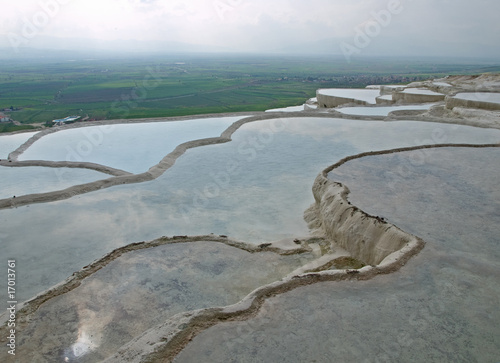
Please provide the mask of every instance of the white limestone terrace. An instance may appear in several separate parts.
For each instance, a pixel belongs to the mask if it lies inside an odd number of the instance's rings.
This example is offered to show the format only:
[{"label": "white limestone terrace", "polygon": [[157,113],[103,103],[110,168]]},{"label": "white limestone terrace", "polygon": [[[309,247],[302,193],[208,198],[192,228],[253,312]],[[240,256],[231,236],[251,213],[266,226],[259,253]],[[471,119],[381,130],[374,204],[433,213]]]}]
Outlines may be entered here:
[{"label": "white limestone terrace", "polygon": [[381,85],[380,88],[380,94],[383,95],[391,95],[395,92],[404,90],[407,86],[408,85]]},{"label": "white limestone terrace", "polygon": [[267,112],[295,112],[304,111],[305,109],[305,105],[301,105],[297,106],[293,106],[282,108],[271,109],[264,111]]},{"label": "white limestone terrace", "polygon": [[333,108],[345,104],[351,103],[363,105],[376,105],[376,98],[380,96],[380,89],[319,89],[317,92],[318,103],[320,107],[329,108]]},{"label": "white limestone terrace", "polygon": [[52,161],[72,161],[93,163],[108,166],[136,174],[144,172],[157,163],[167,154],[175,149],[178,145],[193,140],[219,136],[224,130],[243,117],[239,116],[195,119],[180,121],[134,123],[56,129],[49,130],[57,131],[46,135],[36,141],[20,154],[18,160],[23,161],[43,160]]},{"label": "white limestone terrace", "polygon": [[499,74],[487,73],[480,75],[461,75],[449,76],[439,79],[430,80],[421,82],[414,82],[409,84],[408,87],[413,88],[420,88],[425,87],[432,90],[449,95],[454,95],[458,92],[500,92],[500,79]]},{"label": "white limestone terrace", "polygon": [[426,88],[407,88],[402,91],[396,92],[393,93],[392,97],[394,102],[409,103],[416,103],[435,102],[444,101],[446,96],[445,94],[436,92]]},{"label": "white limestone terrace", "polygon": [[500,93],[486,92],[478,92],[476,93],[460,93],[453,97],[454,98],[466,100],[478,101],[485,102],[496,103],[500,104]]},{"label": "white limestone terrace", "polygon": [[317,110],[319,107],[318,101],[317,97],[313,97],[315,98],[309,98],[311,99],[307,100],[304,106],[304,108],[306,111],[313,110]]},{"label": "white limestone terrace", "polygon": [[[481,169],[498,176],[498,170],[490,167],[499,150],[483,149],[440,148],[381,156],[371,156],[351,161],[338,168],[335,178],[351,188],[350,200],[354,204],[363,200],[364,207],[391,219],[396,218],[414,231],[431,237],[421,254],[412,260],[398,273],[365,282],[322,283],[300,288],[267,301],[258,315],[246,322],[224,323],[197,336],[176,359],[176,363],[197,362],[229,362],[235,357],[251,357],[251,362],[430,362],[499,362],[499,329],[498,236],[500,232],[500,215],[490,215],[499,196],[494,175],[484,175]],[[425,152],[427,162],[414,166],[415,174],[406,172],[415,155]],[[399,167],[405,168],[405,177],[400,179],[396,189],[391,182]],[[477,228],[488,215],[493,219],[489,228]],[[374,160],[385,160],[384,164]]]},{"label": "white limestone terrace", "polygon": [[403,89],[408,86],[404,85],[369,85],[365,87],[367,88],[365,89],[384,89],[382,88],[390,89],[394,89],[392,90],[399,89]]},{"label": "white limestone terrace", "polygon": [[[225,190],[217,196],[227,195],[235,206],[250,207],[251,215],[260,214],[257,208],[265,205],[255,198],[256,185],[270,194],[267,195],[282,196],[279,201],[298,200],[296,191],[310,190],[310,176],[306,176],[306,167],[317,173],[320,164],[323,168],[327,160],[341,160],[338,163],[322,171],[313,184],[314,203],[307,211],[305,216],[314,238],[293,238],[300,235],[291,227],[296,227],[296,219],[287,219],[283,229],[277,227],[276,219],[269,218],[271,229],[263,224],[260,227],[266,233],[287,230],[290,233],[289,246],[314,249],[309,244],[316,243],[320,251],[319,242],[315,240],[320,237],[341,242],[338,244],[349,247],[349,255],[358,256],[371,265],[360,268],[330,269],[326,260],[321,260],[316,269],[295,270],[280,281],[264,284],[233,305],[223,307],[191,310],[199,307],[185,307],[184,311],[163,321],[160,317],[158,323],[161,324],[136,337],[116,352],[109,360],[110,362],[138,361],[146,357],[149,361],[170,361],[196,334],[210,326],[229,320],[244,320],[257,313],[262,303],[272,296],[282,294],[297,287],[326,281],[349,281],[349,283],[358,283],[357,280],[369,280],[382,274],[391,274],[407,264],[408,260],[423,248],[424,241],[380,217],[372,216],[350,203],[347,198],[348,190],[341,185],[328,179],[328,171],[358,157],[413,150],[423,152],[428,157],[429,146],[412,146],[404,149],[383,150],[406,145],[405,137],[413,145],[416,139],[424,140],[428,135],[436,135],[435,130],[442,130],[446,136],[447,147],[456,147],[457,142],[476,142],[470,141],[476,131],[481,135],[479,145],[466,145],[492,148],[497,144],[483,144],[487,142],[498,142],[498,130],[477,128],[477,130],[452,124],[468,124],[469,119],[454,116],[441,105],[442,114],[434,113],[434,109],[414,121],[402,121],[402,118],[379,120],[356,119],[355,117],[343,117],[339,120],[328,120],[319,111],[308,115],[308,120],[293,119],[293,117],[302,117],[305,113],[285,117],[291,118],[283,124],[284,115],[258,115],[237,121],[218,137],[189,143],[192,153],[186,153],[172,170],[172,174],[165,174],[163,179],[157,177],[189,148],[186,145],[151,169],[151,178],[141,179],[126,175],[116,178],[116,183],[125,184],[114,189],[96,192],[100,194],[81,196],[64,202],[46,203],[26,208],[19,208],[21,204],[9,204],[18,208],[5,208],[2,213],[10,221],[0,235],[7,245],[16,251],[22,250],[24,241],[29,247],[23,252],[32,254],[36,244],[40,248],[47,245],[43,239],[51,242],[46,261],[53,270],[56,264],[66,264],[53,272],[55,275],[68,276],[65,269],[73,272],[75,264],[70,263],[68,256],[76,249],[73,255],[82,263],[82,254],[91,252],[92,256],[102,256],[99,251],[113,251],[75,273],[64,282],[31,301],[32,305],[26,304],[24,313],[19,316],[19,321],[28,327],[33,324],[29,314],[43,305],[48,306],[53,302],[49,299],[71,296],[69,289],[76,289],[82,281],[96,272],[103,273],[108,263],[118,263],[123,254],[164,244],[180,244],[177,247],[185,258],[192,258],[192,250],[184,244],[190,242],[214,242],[252,252],[276,252],[282,255],[291,251],[280,251],[274,242],[255,245],[228,239],[225,235],[196,237],[178,236],[166,239],[166,236],[148,243],[132,243],[123,247],[122,243],[154,238],[166,232],[195,233],[199,229],[205,234],[215,229],[217,233],[239,217],[242,222],[236,221],[234,229],[225,233],[233,238],[240,235],[233,232],[238,229],[244,230],[249,224],[253,230],[257,224],[252,219],[242,217],[241,209],[227,212],[229,203],[207,201],[206,213],[199,213],[205,206],[194,203],[190,191],[202,190],[210,179],[201,175],[221,175],[228,171],[218,155],[244,156],[241,152],[247,150],[239,146],[244,145],[250,137],[261,136],[264,130],[276,128],[277,122],[286,126],[282,133],[274,132],[272,141],[266,144],[266,151],[255,152],[255,163],[241,162],[240,175],[229,174],[231,182],[239,181],[232,190],[228,185],[215,186]],[[380,320],[380,312],[376,308],[366,309],[370,318]],[[356,289],[369,297],[365,289],[372,282],[360,281]],[[61,322],[66,328],[69,324],[54,309],[56,318],[52,321],[59,326]],[[278,166],[286,166],[285,161],[297,169],[297,173],[287,167],[286,174],[278,170]],[[200,260],[193,259],[195,263],[201,260],[204,262],[195,266],[206,267],[207,254],[205,249]],[[270,201],[284,210],[291,211],[290,205],[278,203],[276,198]],[[290,187],[299,176],[304,178],[304,187],[297,183],[297,190]],[[31,260],[42,272],[40,254]],[[311,324],[312,339],[318,339],[317,327]],[[89,243],[77,243],[77,239],[92,241],[97,248],[89,248]],[[415,96],[428,96],[424,87],[409,87],[421,90],[423,94],[410,94]],[[372,106],[364,100],[349,99],[349,102]],[[298,202],[296,212],[291,213],[302,218],[302,208]],[[244,199],[250,194],[241,191],[248,190],[252,192],[252,204]],[[125,310],[104,304],[114,312],[122,313]],[[26,334],[22,344],[34,344]],[[7,336],[0,325],[0,342]],[[58,236],[61,244],[57,246],[55,238],[50,238],[51,233]],[[213,302],[210,306],[222,306],[229,302]],[[349,128],[358,127],[351,132],[352,138],[348,138],[346,133]],[[137,290],[125,289],[136,298]],[[81,194],[89,192],[89,185],[81,189]],[[129,273],[136,278],[138,271],[129,269]],[[135,184],[156,178],[154,183]],[[363,150],[381,150],[352,155]],[[300,155],[294,159],[290,157],[295,150]],[[374,99],[380,98],[380,88],[371,90],[379,93]],[[124,332],[116,329],[112,332],[118,336]],[[105,186],[95,183],[94,191]],[[189,228],[179,228],[182,220]],[[166,187],[171,185],[175,186],[169,194]],[[53,202],[60,199],[45,199],[43,202]],[[256,173],[257,167],[263,167],[261,174]],[[47,342],[43,333],[37,337]],[[7,353],[0,352],[0,362]],[[271,187],[284,193],[273,193]],[[194,145],[210,147],[194,149]],[[128,307],[132,312],[136,301]],[[426,300],[417,309],[426,307]],[[234,197],[240,197],[243,202],[237,202]],[[219,264],[213,270],[219,274]],[[143,308],[143,303],[137,303],[137,308]],[[109,269],[110,274],[116,273],[116,269]],[[420,129],[422,138],[414,131]],[[48,228],[52,222],[57,228]],[[51,332],[49,341],[55,341]],[[19,349],[25,355],[28,349]],[[402,128],[398,136],[395,129]],[[261,184],[249,185],[258,180]],[[79,344],[81,336],[73,345]],[[430,123],[442,122],[450,125]],[[444,138],[433,142],[444,142]],[[179,208],[180,205],[193,210]],[[30,225],[29,230],[21,226]],[[187,290],[180,284],[180,290]],[[43,223],[40,219],[51,220]],[[182,267],[191,272],[183,263]],[[364,90],[344,90],[352,92]],[[111,216],[109,220],[101,216]],[[29,218],[37,223],[29,223]],[[33,270],[25,269],[33,275]],[[23,289],[26,295],[26,282]],[[97,238],[90,237],[93,232]],[[23,335],[27,329],[20,330]],[[242,240],[251,240],[243,236]],[[67,233],[67,238],[60,237]],[[156,313],[154,308],[147,308]],[[384,122],[398,120],[399,122]]]},{"label": "white limestone terrace", "polygon": [[307,100],[305,104],[300,105],[296,106],[292,106],[281,108],[270,109],[265,111],[266,112],[295,112],[308,111],[312,111],[318,109],[318,101],[316,97],[308,100]]},{"label": "white limestone terrace", "polygon": [[446,107],[449,109],[453,109],[456,107],[472,108],[481,109],[492,111],[496,111],[500,110],[500,93],[488,92],[466,92],[460,93],[454,96],[448,96],[446,99]]},{"label": "white limestone terrace", "polygon": [[428,103],[411,105],[393,106],[384,106],[368,107],[364,106],[352,107],[347,107],[337,108],[336,111],[349,115],[366,116],[388,116],[392,112],[396,111],[419,110],[428,110],[436,104]]},{"label": "white limestone terrace", "polygon": [[433,82],[433,85],[440,87],[452,87],[452,85],[446,82]]},{"label": "white limestone terrace", "polygon": [[[496,74],[484,74],[477,76],[448,76],[443,78],[411,83],[406,85],[369,85],[364,89],[318,89],[316,98],[311,98],[302,106],[289,107],[284,109],[273,109],[268,112],[283,112],[302,111],[303,106],[304,111],[329,112],[333,109],[343,114],[354,116],[389,116],[384,109],[377,109],[371,106],[392,106],[403,107],[393,111],[400,111],[427,110],[426,115],[434,117],[446,117],[467,119],[469,124],[480,125],[489,125],[495,127],[500,124],[500,76]],[[418,115],[411,112],[413,116]]]},{"label": "white limestone terrace", "polygon": [[318,103],[318,98],[316,97],[312,98],[310,98],[310,99],[306,101],[305,105],[308,106],[315,106],[317,109]]},{"label": "white limestone terrace", "polygon": [[377,97],[376,101],[378,105],[390,105],[394,104],[392,93],[390,94],[384,95]]},{"label": "white limestone terrace", "polygon": [[443,94],[426,89],[422,88],[407,88],[400,92],[408,94],[427,95],[430,95],[443,96]]},{"label": "white limestone terrace", "polygon": [[403,85],[371,85],[363,89],[321,89],[317,91],[317,101],[320,108],[333,108],[348,104],[355,104],[365,106],[378,104],[389,105],[397,102],[402,103],[415,103],[438,102],[445,100],[446,94],[442,93],[436,92],[426,87],[410,87]]}]

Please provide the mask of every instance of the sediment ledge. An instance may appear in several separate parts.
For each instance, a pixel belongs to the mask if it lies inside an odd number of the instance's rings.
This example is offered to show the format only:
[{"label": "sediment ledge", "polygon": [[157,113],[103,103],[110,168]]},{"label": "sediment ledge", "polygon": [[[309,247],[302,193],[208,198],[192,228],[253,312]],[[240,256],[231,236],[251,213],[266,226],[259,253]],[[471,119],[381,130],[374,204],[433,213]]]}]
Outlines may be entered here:
[{"label": "sediment ledge", "polygon": [[[379,155],[430,148],[449,147],[465,147],[476,148],[499,147],[499,144],[478,145],[462,144],[444,144],[412,147],[365,153],[348,157],[322,171],[315,180],[313,188],[315,203],[306,211],[305,216],[311,227],[327,238],[333,240],[350,252],[354,257],[369,264],[361,269],[331,270],[306,273],[295,272],[279,281],[258,288],[234,305],[223,307],[215,307],[180,313],[133,339],[118,350],[116,354],[104,361],[109,362],[171,362],[190,341],[201,332],[219,323],[246,320],[254,317],[267,299],[305,285],[328,281],[369,280],[381,274],[393,273],[403,266],[424,247],[424,240],[407,233],[377,216],[371,216],[349,202],[349,188],[328,178],[328,173],[348,161],[372,155]],[[248,122],[277,118],[304,117],[330,117],[358,120],[405,120],[402,116],[392,115],[386,118],[356,117],[333,113],[325,114],[297,112],[293,113],[255,114],[236,122],[218,137],[191,141],[178,146],[159,163],[144,173],[135,175],[113,168],[105,169],[113,178],[76,186],[57,192],[30,195],[11,199],[0,200],[0,209],[16,206],[65,199],[80,194],[121,184],[137,183],[155,179],[176,163],[177,158],[190,148],[212,144],[229,142],[233,133]],[[63,282],[23,304],[18,311],[18,323],[21,328],[29,323],[30,314],[36,311],[44,302],[77,288],[82,281],[124,254],[133,251],[168,244],[209,241],[221,243],[253,253],[269,251],[281,254],[296,254],[310,251],[304,242],[291,249],[281,249],[271,244],[253,245],[232,240],[224,236],[209,235],[205,236],[188,236],[162,237],[154,241],[134,243],[114,250],[75,273]],[[4,162],[12,167],[33,166],[28,163],[47,163],[39,166],[87,168],[96,170],[105,166],[81,162],[80,167],[74,163],[34,161],[26,162],[17,161],[18,154],[12,154],[11,162]],[[421,117],[420,121],[458,123],[450,117],[433,118]],[[117,120],[111,123],[140,122],[153,122],[146,120]],[[4,324],[0,329],[0,341],[6,337]],[[83,125],[78,127],[104,125],[100,123]],[[171,118],[156,121],[161,122],[179,120]],[[182,119],[201,118],[195,116]],[[5,318],[0,315],[0,323]],[[458,122],[466,124],[465,120]]]},{"label": "sediment ledge", "polygon": [[343,105],[351,104],[356,105],[360,105],[365,106],[370,104],[367,102],[353,98],[349,98],[336,96],[326,95],[317,93],[318,104],[323,108],[334,108]]},{"label": "sediment ledge", "polygon": [[445,100],[446,95],[442,94],[441,95],[437,94],[425,94],[406,92],[397,92],[393,93],[393,98],[394,102],[407,103],[421,103],[440,102]]},{"label": "sediment ledge", "polygon": [[324,170],[319,174],[314,183],[313,190],[315,202],[305,213],[305,218],[312,230],[324,235],[329,239],[334,241],[343,248],[350,252],[353,257],[362,261],[367,264],[382,266],[392,261],[397,260],[402,251],[410,250],[424,243],[419,238],[403,231],[394,225],[377,216],[371,216],[350,203],[348,200],[349,188],[328,178],[328,173],[347,162],[351,160],[374,155],[379,155],[432,148],[449,147],[468,147],[475,148],[498,147],[498,144],[477,145],[465,144],[442,144],[440,145],[429,145],[396,149],[376,152],[369,152],[347,157]]},{"label": "sediment ledge", "polygon": [[53,161],[37,160],[16,161],[8,160],[0,160],[0,166],[9,167],[37,167],[60,168],[77,168],[93,170],[99,172],[113,176],[119,176],[134,175],[126,171],[103,165],[94,163],[86,162]]},{"label": "sediment ledge", "polygon": [[351,253],[353,257],[373,266],[380,264],[386,257],[400,250],[405,246],[410,246],[418,244],[418,238],[408,234],[378,217],[371,216],[349,203],[347,199],[349,192],[348,188],[339,183],[331,182],[325,175],[319,175],[314,183],[313,192],[316,202],[305,214],[305,218],[312,230],[321,230],[329,238]]},{"label": "sediment ledge", "polygon": [[500,111],[500,103],[483,101],[479,100],[470,100],[458,98],[454,96],[446,96],[446,108],[450,109],[454,109],[456,107],[477,109],[489,111]]}]

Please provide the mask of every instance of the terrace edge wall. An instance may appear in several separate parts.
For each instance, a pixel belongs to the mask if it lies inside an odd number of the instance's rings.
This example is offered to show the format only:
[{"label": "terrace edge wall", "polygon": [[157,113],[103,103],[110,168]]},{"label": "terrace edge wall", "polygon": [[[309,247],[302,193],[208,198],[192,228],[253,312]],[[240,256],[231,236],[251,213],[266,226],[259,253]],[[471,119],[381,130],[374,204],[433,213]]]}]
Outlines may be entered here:
[{"label": "terrace edge wall", "polygon": [[329,239],[348,251],[353,257],[373,266],[383,263],[408,246],[418,245],[421,241],[416,237],[407,233],[378,217],[370,216],[346,200],[350,190],[343,185],[328,179],[326,170],[315,179],[313,190],[315,202],[305,213],[304,217],[310,228],[323,234]]},{"label": "terrace edge wall", "polygon": [[500,111],[500,103],[489,102],[476,100],[468,100],[456,98],[452,96],[446,96],[446,108],[451,110],[456,107],[471,108],[486,110],[491,111]]},{"label": "terrace edge wall", "polygon": [[436,102],[440,102],[445,100],[446,95],[440,95],[420,94],[410,93],[398,92],[394,92],[393,95],[393,99],[395,102],[408,103],[419,103]]},{"label": "terrace edge wall", "polygon": [[318,104],[320,108],[334,108],[340,106],[340,105],[349,104],[368,105],[368,103],[364,101],[358,100],[351,98],[347,98],[327,95],[321,94],[317,91],[317,96]]}]

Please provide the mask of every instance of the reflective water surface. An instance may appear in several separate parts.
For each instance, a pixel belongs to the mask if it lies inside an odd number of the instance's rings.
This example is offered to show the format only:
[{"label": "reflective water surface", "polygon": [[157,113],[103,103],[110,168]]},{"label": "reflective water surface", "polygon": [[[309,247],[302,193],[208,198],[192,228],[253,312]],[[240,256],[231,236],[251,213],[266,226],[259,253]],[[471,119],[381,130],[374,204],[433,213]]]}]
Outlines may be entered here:
[{"label": "reflective water surface", "polygon": [[462,99],[465,100],[480,101],[494,103],[500,103],[500,93],[486,92],[468,92],[470,93],[464,92],[466,93],[458,93],[454,98]]},{"label": "reflective water surface", "polygon": [[497,362],[500,355],[500,309],[500,191],[498,187],[500,172],[497,163],[500,153],[498,148],[479,149],[448,148],[427,150],[425,158],[415,153],[369,157],[348,162],[331,174],[331,178],[344,181],[351,190],[350,200],[372,213],[383,216],[399,226],[424,238],[427,243],[424,249],[398,272],[366,281],[321,283],[301,288],[268,300],[256,318],[245,322],[224,323],[203,332],[190,343],[175,361],[180,363],[204,361],[283,362]]},{"label": "reflective water surface", "polygon": [[304,105],[301,105],[297,106],[292,106],[283,108],[279,108],[275,109],[266,110],[266,112],[293,112],[304,111]]},{"label": "reflective water surface", "polygon": [[[289,237],[306,236],[309,232],[302,213],[313,203],[311,188],[316,176],[322,169],[344,157],[360,152],[431,143],[454,142],[488,143],[500,141],[500,131],[469,127],[420,122],[380,122],[347,120],[324,118],[291,118],[255,122],[245,125],[233,135],[233,142],[192,149],[178,159],[175,165],[156,180],[146,183],[118,186],[52,203],[40,204],[0,211],[0,255],[9,257],[15,256],[24,268],[18,272],[24,283],[18,294],[19,299],[26,299],[63,280],[72,273],[115,248],[134,242],[151,240],[164,235],[205,235],[211,233],[228,235],[232,238],[255,243],[267,242]],[[0,280],[0,289],[7,282]]]},{"label": "reflective water surface", "polygon": [[404,110],[428,110],[436,104],[427,104],[415,105],[395,106],[385,107],[387,106],[375,107],[354,107],[336,108],[335,110],[345,114],[363,116],[388,116],[389,112]]},{"label": "reflective water surface", "polygon": [[98,180],[109,178],[110,175],[91,170],[82,169],[62,168],[28,167],[18,167],[14,168],[6,167],[0,167],[0,199],[29,194],[38,193],[42,193],[64,189],[73,185],[82,184]]},{"label": "reflective water surface", "polygon": [[187,141],[218,136],[233,123],[244,117],[223,117],[180,121],[108,125],[69,129],[46,135],[37,141],[20,156],[19,160],[81,161],[92,162],[136,173],[144,172],[157,163],[177,146]]},{"label": "reflective water surface", "polygon": [[36,132],[30,132],[28,133],[22,133],[10,135],[0,135],[0,159],[7,159],[8,155],[15,150],[30,138],[36,134]]},{"label": "reflective water surface", "polygon": [[237,302],[257,287],[280,279],[311,258],[310,254],[283,257],[269,252],[252,254],[223,244],[211,242],[198,242],[167,245],[126,253],[85,280],[74,290],[44,303],[34,315],[28,328],[18,334],[18,352],[16,358],[28,362],[97,362],[116,352],[118,348],[146,330],[180,312],[210,307],[225,306]]},{"label": "reflective water surface", "polygon": [[404,93],[412,94],[427,95],[442,95],[441,93],[435,92],[427,89],[419,88],[407,88],[402,91]]}]

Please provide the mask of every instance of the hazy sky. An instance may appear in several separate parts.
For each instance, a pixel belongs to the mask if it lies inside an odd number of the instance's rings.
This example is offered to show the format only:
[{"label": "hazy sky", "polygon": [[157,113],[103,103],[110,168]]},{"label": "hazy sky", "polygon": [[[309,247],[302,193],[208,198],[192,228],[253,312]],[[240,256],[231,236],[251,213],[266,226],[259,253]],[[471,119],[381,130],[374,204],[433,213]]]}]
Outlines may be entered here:
[{"label": "hazy sky", "polygon": [[231,0],[0,0],[0,47],[18,48],[23,47],[74,48],[79,46],[104,48],[161,49],[176,42],[199,46],[203,50],[279,52],[283,51],[341,53],[354,56],[376,54],[411,55],[415,54],[445,56],[500,56],[500,1],[494,0]]}]

